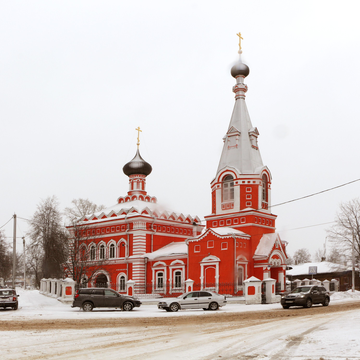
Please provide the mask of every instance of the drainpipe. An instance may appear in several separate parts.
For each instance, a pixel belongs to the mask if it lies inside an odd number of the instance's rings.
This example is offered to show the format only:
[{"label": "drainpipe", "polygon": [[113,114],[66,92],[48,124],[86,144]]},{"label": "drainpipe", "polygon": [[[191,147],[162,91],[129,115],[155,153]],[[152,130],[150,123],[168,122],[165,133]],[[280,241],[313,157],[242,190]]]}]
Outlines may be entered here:
[{"label": "drainpipe", "polygon": [[236,239],[235,234],[232,234],[232,236],[234,240],[234,294],[234,296],[236,292],[235,289],[237,290],[236,281],[236,275],[235,277],[236,271]]},{"label": "drainpipe", "polygon": [[189,247],[188,242],[189,241],[185,240],[187,247],[187,276],[186,280],[190,279],[189,278]]},{"label": "drainpipe", "polygon": [[130,230],[130,225],[128,221],[127,220],[128,215],[126,213],[125,219],[124,217],[125,222],[127,225],[126,236],[127,234],[127,242],[125,258],[127,270],[127,280],[131,280],[129,278],[129,264],[128,260],[129,252],[129,235],[128,231]]},{"label": "drainpipe", "polygon": [[151,237],[151,248],[150,250],[152,251],[150,251],[152,254],[153,250],[153,235],[155,231],[154,232],[153,226],[156,221],[156,218],[153,214],[152,216],[154,220],[151,224],[151,232],[152,230]]},{"label": "drainpipe", "polygon": [[147,269],[148,257],[144,257],[145,265],[145,295],[147,292],[147,286],[146,288],[147,280]]}]

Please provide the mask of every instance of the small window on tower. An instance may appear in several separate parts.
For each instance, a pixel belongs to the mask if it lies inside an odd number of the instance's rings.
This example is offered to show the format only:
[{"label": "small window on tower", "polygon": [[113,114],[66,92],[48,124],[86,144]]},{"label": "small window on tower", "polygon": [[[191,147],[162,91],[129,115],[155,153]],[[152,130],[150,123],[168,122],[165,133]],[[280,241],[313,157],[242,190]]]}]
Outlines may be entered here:
[{"label": "small window on tower", "polygon": [[230,201],[234,199],[234,185],[233,176],[229,175],[228,175],[223,179],[222,188],[222,200],[223,202]]},{"label": "small window on tower", "polygon": [[267,174],[263,174],[262,179],[262,208],[264,209],[268,209],[268,179],[266,175]]}]

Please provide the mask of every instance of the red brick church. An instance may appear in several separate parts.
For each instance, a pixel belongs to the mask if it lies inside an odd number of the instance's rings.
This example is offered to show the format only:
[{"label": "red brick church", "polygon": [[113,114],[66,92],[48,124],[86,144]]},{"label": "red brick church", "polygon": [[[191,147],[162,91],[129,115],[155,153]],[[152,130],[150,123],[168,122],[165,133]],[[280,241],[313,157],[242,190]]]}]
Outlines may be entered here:
[{"label": "red brick church", "polygon": [[275,231],[276,215],[271,213],[271,174],[267,166],[263,164],[258,143],[259,130],[252,126],[245,100],[245,95],[248,89],[244,81],[249,74],[249,67],[241,62],[241,49],[239,60],[230,71],[236,82],[233,88],[235,95],[235,105],[225,137],[223,148],[215,178],[211,181],[211,195],[212,203],[211,214],[205,216],[206,226],[202,225],[199,217],[168,210],[161,206],[156,197],[148,195],[146,187],[146,180],[153,168],[140,156],[139,141],[135,157],[123,167],[123,171],[129,178],[129,189],[126,196],[119,197],[116,204],[98,213],[90,214],[80,219],[80,224],[87,225],[87,237],[81,245],[89,254],[90,260],[89,274],[91,286],[103,284],[125,293],[129,280],[134,286],[134,293],[139,294],[179,294],[186,291],[185,282],[192,282],[194,289],[212,289],[221,293],[243,295],[244,281],[253,276],[261,280],[271,278],[276,280],[279,292],[285,289],[285,276],[286,244]]}]

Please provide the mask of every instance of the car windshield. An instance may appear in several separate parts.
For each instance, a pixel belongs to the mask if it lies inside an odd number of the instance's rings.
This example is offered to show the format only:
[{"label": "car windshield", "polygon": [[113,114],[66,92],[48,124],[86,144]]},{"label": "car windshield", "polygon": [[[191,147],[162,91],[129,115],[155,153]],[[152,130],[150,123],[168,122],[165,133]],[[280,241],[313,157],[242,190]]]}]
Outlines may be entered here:
[{"label": "car windshield", "polygon": [[312,288],[309,286],[302,286],[304,287],[299,287],[292,291],[292,293],[303,293],[307,292]]}]

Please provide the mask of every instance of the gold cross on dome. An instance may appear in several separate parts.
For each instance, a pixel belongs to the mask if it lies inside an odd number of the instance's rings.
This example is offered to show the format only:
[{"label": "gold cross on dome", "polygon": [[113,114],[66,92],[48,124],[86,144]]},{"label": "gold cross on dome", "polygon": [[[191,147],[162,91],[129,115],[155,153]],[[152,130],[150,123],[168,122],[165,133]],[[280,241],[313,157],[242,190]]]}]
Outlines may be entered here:
[{"label": "gold cross on dome", "polygon": [[239,51],[241,51],[241,40],[243,40],[243,39],[240,32],[236,35],[239,37]]},{"label": "gold cross on dome", "polygon": [[134,130],[138,131],[137,143],[137,147],[139,148],[140,142],[140,132],[141,132],[143,131],[139,128],[141,127],[139,127]]}]

